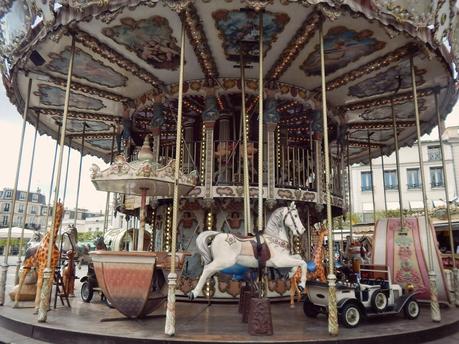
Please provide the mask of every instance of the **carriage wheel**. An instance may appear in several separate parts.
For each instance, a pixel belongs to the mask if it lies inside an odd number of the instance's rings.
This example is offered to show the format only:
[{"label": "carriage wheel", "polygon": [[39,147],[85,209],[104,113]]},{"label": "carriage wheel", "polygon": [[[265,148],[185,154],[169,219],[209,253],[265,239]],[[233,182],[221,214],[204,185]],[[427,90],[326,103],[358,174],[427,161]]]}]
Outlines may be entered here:
[{"label": "carriage wheel", "polygon": [[361,312],[359,308],[356,304],[352,303],[348,303],[343,307],[342,311],[339,315],[339,319],[342,324],[346,327],[351,328],[357,327],[360,321],[361,317]]},{"label": "carriage wheel", "polygon": [[371,304],[374,311],[378,313],[383,312],[384,312],[387,307],[388,303],[388,300],[386,295],[381,291],[376,291],[372,296],[371,300]]},{"label": "carriage wheel", "polygon": [[320,312],[319,307],[314,304],[306,297],[305,298],[303,304],[303,308],[304,314],[308,317],[312,318],[316,318],[317,316]]},{"label": "carriage wheel", "polygon": [[405,304],[404,309],[404,314],[406,318],[412,320],[416,319],[419,315],[420,314],[420,310],[418,302],[414,299],[411,300]]},{"label": "carriage wheel", "polygon": [[86,281],[82,284],[81,289],[81,297],[83,301],[88,303],[92,300],[93,294],[94,293],[93,288],[90,287],[89,282]]}]

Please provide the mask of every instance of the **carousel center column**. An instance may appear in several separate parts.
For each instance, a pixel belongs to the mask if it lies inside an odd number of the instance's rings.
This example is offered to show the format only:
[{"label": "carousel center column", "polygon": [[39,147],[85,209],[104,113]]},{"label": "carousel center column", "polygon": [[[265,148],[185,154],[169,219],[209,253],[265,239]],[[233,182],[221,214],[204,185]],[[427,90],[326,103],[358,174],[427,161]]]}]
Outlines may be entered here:
[{"label": "carousel center column", "polygon": [[205,106],[202,113],[203,125],[203,129],[205,132],[205,156],[203,157],[204,161],[204,168],[205,172],[204,177],[204,194],[206,199],[210,199],[214,196],[212,194],[214,153],[214,132],[215,122],[219,115],[217,104],[216,92],[214,87],[210,86],[206,90]]},{"label": "carousel center column", "polygon": [[161,126],[164,124],[165,120],[163,112],[164,112],[164,106],[162,102],[162,98],[159,96],[154,97],[154,103],[152,109],[152,118],[150,123],[151,125],[151,132],[152,132],[151,136],[153,140],[152,148],[153,156],[153,162],[159,162],[160,148],[161,139],[160,141],[161,130]]}]

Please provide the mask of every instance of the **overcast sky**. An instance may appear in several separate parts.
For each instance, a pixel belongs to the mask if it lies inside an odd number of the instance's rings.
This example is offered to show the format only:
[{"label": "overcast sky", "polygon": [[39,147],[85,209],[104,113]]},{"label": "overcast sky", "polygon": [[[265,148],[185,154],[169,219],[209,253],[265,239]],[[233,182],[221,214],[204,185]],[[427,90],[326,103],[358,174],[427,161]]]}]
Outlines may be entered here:
[{"label": "overcast sky", "polygon": [[[0,189],[14,186],[22,123],[22,117],[6,96],[4,86],[0,85]],[[39,187],[45,195],[48,203],[49,190],[55,145],[55,141],[45,134],[37,138],[36,152],[31,187],[31,191],[35,191]],[[90,168],[93,162],[102,168],[107,165],[100,159],[86,155],[83,159],[79,207],[97,211],[105,209],[106,193],[97,191],[90,180]],[[26,190],[28,179],[34,132],[34,128],[27,123],[19,180],[19,189]],[[71,152],[69,173],[65,207],[70,208],[75,208],[76,194],[80,153],[72,148]],[[68,146],[64,152],[64,160],[61,179],[63,184],[65,174],[65,169],[68,152]],[[63,194],[63,187],[61,187],[61,199]]]},{"label": "overcast sky", "polygon": [[[0,190],[4,187],[13,187],[16,169],[17,159],[19,149],[22,120],[21,116],[7,98],[2,84],[0,90],[0,127],[1,131],[0,138]],[[49,189],[55,143],[49,136],[44,135],[38,137],[37,141],[35,161],[31,187],[32,192],[40,187],[48,201]],[[79,207],[97,211],[105,209],[106,193],[96,191],[89,177],[91,164],[95,163],[102,168],[107,165],[100,159],[86,155],[83,160]],[[75,204],[79,161],[80,153],[72,149],[71,152],[70,167],[65,207],[74,208]],[[26,190],[27,185],[34,130],[32,126],[27,124],[25,143],[20,172],[19,189]],[[446,126],[459,126],[459,105],[457,105],[448,117],[446,122]],[[68,148],[66,147],[64,153],[64,159],[62,175],[62,184],[64,179]],[[438,135],[435,127],[429,139],[436,139]]]}]

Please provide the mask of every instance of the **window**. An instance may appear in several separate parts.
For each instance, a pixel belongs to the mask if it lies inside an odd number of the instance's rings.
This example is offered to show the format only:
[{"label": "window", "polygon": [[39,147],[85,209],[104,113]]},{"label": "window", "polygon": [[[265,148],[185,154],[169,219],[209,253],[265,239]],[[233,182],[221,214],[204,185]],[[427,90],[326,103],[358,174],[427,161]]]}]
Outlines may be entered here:
[{"label": "window", "polygon": [[3,191],[0,191],[0,200],[3,196]]},{"label": "window", "polygon": [[26,196],[26,193],[24,192],[19,192],[19,200],[25,200]]},{"label": "window", "polygon": [[372,189],[372,177],[371,172],[361,172],[361,190],[364,191],[371,191]]},{"label": "window", "polygon": [[35,194],[35,192],[32,196],[32,202],[38,202],[38,194]]},{"label": "window", "polygon": [[36,214],[37,213],[36,210],[36,206],[35,205],[31,207],[31,214]]},{"label": "window", "polygon": [[430,169],[431,187],[434,188],[439,187],[443,187],[444,185],[443,171],[442,167],[431,167]]},{"label": "window", "polygon": [[12,191],[5,191],[5,198],[10,199],[12,198]]},{"label": "window", "polygon": [[3,216],[2,223],[2,225],[6,226],[8,223],[8,216]]},{"label": "window", "polygon": [[4,203],[4,209],[3,207],[4,212],[8,212],[10,209],[10,203]]},{"label": "window", "polygon": [[437,161],[441,160],[441,150],[439,145],[435,146],[428,146],[427,150],[428,154],[428,160],[431,161]]},{"label": "window", "polygon": [[16,221],[18,227],[19,226],[22,224],[23,218],[22,216],[18,216],[17,219],[17,223]]},{"label": "window", "polygon": [[410,169],[407,169],[407,183],[408,189],[419,189],[421,185],[420,183],[419,168],[414,168]]},{"label": "window", "polygon": [[384,171],[384,185],[387,190],[393,190],[397,189],[398,185],[396,170],[387,170],[389,171]]},{"label": "window", "polygon": [[24,204],[20,203],[18,207],[18,211],[19,213],[23,213],[24,211]]}]

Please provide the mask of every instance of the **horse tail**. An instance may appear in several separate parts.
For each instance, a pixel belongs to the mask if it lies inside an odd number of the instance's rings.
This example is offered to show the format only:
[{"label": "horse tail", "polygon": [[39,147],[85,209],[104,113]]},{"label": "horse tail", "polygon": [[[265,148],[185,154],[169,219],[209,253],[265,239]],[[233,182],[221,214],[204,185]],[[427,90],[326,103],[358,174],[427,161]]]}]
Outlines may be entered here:
[{"label": "horse tail", "polygon": [[212,260],[211,250],[210,249],[208,243],[208,239],[215,236],[221,233],[214,231],[205,231],[201,233],[200,233],[196,239],[196,244],[199,251],[204,261],[205,265],[209,264]]}]

